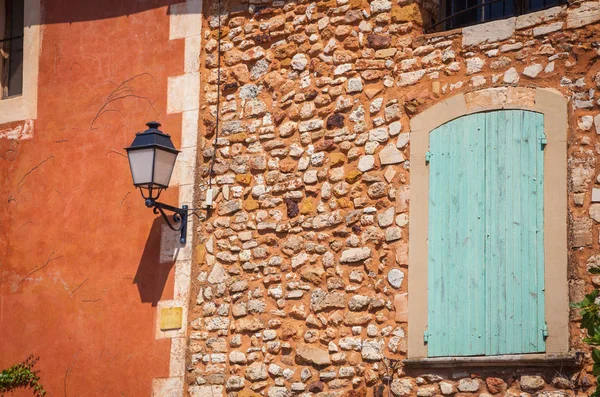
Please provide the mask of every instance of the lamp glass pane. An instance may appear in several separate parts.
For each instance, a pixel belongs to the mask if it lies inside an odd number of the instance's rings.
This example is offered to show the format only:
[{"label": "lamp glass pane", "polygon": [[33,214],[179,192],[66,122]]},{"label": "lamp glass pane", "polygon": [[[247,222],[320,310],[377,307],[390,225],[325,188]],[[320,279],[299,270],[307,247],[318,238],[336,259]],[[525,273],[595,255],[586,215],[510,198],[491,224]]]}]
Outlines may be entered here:
[{"label": "lamp glass pane", "polygon": [[148,149],[131,150],[128,152],[128,156],[130,164],[134,185],[147,184],[152,183],[152,177],[154,154],[154,148],[146,148]]},{"label": "lamp glass pane", "polygon": [[154,178],[154,182],[158,184],[163,186],[168,187],[170,179],[175,163],[177,157],[177,153],[173,153],[159,149],[157,149],[156,152],[155,173]]}]

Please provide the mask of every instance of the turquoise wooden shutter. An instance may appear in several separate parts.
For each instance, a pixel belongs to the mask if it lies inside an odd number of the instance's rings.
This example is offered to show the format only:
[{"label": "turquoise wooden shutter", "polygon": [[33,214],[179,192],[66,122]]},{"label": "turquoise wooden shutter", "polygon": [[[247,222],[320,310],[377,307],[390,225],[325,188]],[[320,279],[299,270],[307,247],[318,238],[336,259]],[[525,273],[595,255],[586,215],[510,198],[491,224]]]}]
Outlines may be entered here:
[{"label": "turquoise wooden shutter", "polygon": [[544,320],[543,201],[543,154],[541,142],[543,135],[543,115],[519,110],[507,110],[463,116],[440,127],[430,133],[429,241],[428,356],[459,356],[541,352],[545,350],[543,334]]},{"label": "turquoise wooden shutter", "polygon": [[481,355],[485,353],[485,279],[484,275],[485,191],[485,118],[483,113],[460,118],[441,126],[430,134],[430,168],[428,264],[429,283],[428,304],[429,317],[428,330],[429,336],[428,350],[430,356]]},{"label": "turquoise wooden shutter", "polygon": [[543,331],[545,325],[544,308],[543,200],[543,151],[541,141],[543,135],[543,114],[519,110],[508,110],[487,113],[486,144],[486,258],[486,295],[487,307],[486,330],[486,354],[532,353],[545,351]]}]

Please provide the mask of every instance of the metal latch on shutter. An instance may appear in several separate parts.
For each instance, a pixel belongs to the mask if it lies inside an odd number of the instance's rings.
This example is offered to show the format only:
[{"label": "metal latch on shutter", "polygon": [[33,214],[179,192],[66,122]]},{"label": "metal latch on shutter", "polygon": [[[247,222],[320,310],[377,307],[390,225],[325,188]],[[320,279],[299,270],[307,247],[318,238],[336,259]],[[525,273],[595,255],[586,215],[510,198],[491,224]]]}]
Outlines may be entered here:
[{"label": "metal latch on shutter", "polygon": [[428,331],[428,329],[425,329],[423,337],[424,343],[427,344],[429,340],[430,334]]},{"label": "metal latch on shutter", "polygon": [[432,155],[430,151],[427,151],[425,155],[426,164],[427,163],[429,163],[431,158],[431,154]]},{"label": "metal latch on shutter", "polygon": [[540,140],[541,148],[544,149],[547,143],[547,138],[545,134],[545,133],[539,138]]},{"label": "metal latch on shutter", "polygon": [[546,322],[544,322],[544,324],[542,328],[542,333],[544,338],[548,337],[549,333],[548,331],[548,327]]}]

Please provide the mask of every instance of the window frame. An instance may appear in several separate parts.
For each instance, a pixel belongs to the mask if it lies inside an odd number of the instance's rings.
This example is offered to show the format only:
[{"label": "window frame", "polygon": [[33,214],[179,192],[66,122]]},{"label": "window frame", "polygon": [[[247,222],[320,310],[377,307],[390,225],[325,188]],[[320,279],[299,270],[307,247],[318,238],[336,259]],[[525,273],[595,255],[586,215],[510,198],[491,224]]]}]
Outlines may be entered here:
[{"label": "window frame", "polygon": [[0,99],[0,124],[37,119],[37,114],[39,61],[41,36],[41,23],[40,0],[24,0],[23,66],[23,75],[22,94]]},{"label": "window frame", "polygon": [[[559,7],[568,4],[568,0],[558,0],[557,4],[544,4],[542,8],[538,9],[531,9],[531,0],[518,0],[514,3],[515,8],[512,13],[495,17],[491,17],[485,20],[486,8],[491,11],[489,7],[493,4],[499,3],[503,4],[510,0],[491,0],[487,2],[483,1],[481,4],[477,4],[458,11],[452,14],[447,13],[448,4],[454,1],[467,1],[465,0],[441,0],[438,12],[438,20],[436,21],[426,29],[427,33],[450,31],[456,29],[461,29],[467,27],[490,22],[515,17],[545,10],[555,7]],[[457,23],[456,26],[452,24],[453,20],[458,16],[472,10],[476,13],[476,17],[475,21],[468,22],[463,24]]]},{"label": "window frame", "polygon": [[[547,140],[544,154],[544,278],[546,291],[553,291],[545,296],[545,313],[548,330],[545,355],[569,353],[569,309],[567,267],[567,213],[568,209],[567,194],[567,99],[555,91],[538,88],[505,87],[480,90],[466,94],[459,94],[433,106],[411,119],[411,139],[410,158],[411,162],[409,228],[408,324],[408,359],[428,359],[428,348],[424,338],[428,320],[428,250],[427,245],[429,213],[429,167],[425,160],[429,146],[429,133],[439,126],[459,117],[479,112],[506,109],[517,109],[535,111],[544,115],[544,130]],[[540,355],[536,353],[522,356]]]}]

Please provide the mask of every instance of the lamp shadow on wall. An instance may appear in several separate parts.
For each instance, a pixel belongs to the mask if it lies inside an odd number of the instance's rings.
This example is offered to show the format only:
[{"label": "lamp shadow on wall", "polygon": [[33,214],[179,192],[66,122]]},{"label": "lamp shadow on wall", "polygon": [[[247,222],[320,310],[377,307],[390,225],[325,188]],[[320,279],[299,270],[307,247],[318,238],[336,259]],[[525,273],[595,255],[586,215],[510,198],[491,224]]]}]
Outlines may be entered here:
[{"label": "lamp shadow on wall", "polygon": [[[68,7],[64,7],[63,2],[56,2],[56,6],[47,4],[44,4],[43,24],[71,23],[101,20],[124,16],[129,17],[129,16],[159,8],[168,7],[167,14],[182,14],[196,12],[188,7],[177,6],[172,11],[171,8],[185,1],[181,0],[160,0],[138,1],[98,0],[93,2],[83,1],[79,1],[69,2]],[[192,2],[200,4],[199,0]]]},{"label": "lamp shadow on wall", "polygon": [[161,230],[161,226],[164,222],[161,217],[154,218],[154,220],[148,236],[140,262],[135,276],[133,282],[137,286],[142,303],[151,303],[153,307],[162,299],[162,295],[170,273],[173,267],[175,262],[160,263]]}]

